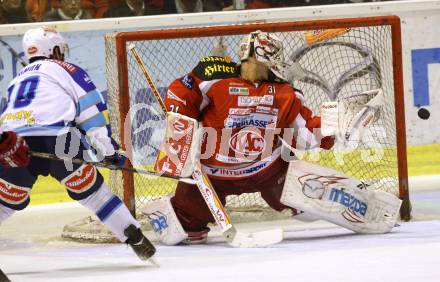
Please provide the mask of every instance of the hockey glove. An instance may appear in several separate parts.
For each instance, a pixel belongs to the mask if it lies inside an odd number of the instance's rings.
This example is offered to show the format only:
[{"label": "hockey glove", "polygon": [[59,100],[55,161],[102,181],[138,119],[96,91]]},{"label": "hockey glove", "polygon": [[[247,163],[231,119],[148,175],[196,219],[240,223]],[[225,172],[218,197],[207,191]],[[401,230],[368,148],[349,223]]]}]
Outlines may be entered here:
[{"label": "hockey glove", "polygon": [[382,89],[376,89],[367,91],[344,98],[337,101],[325,102],[321,104],[321,131],[323,136],[328,136],[335,135],[338,141],[346,147],[356,146],[362,139],[365,132],[371,124],[375,123],[379,119],[382,108],[385,102]]},{"label": "hockey glove", "polygon": [[123,167],[124,167],[127,158],[123,153],[119,152],[114,152],[116,153],[111,156],[105,157],[102,163],[105,164],[106,167],[110,169],[117,169]]},{"label": "hockey glove", "polygon": [[6,168],[27,166],[30,160],[28,152],[29,148],[25,141],[22,137],[16,135],[16,133],[11,131],[7,131],[2,133],[0,143],[0,165]]}]

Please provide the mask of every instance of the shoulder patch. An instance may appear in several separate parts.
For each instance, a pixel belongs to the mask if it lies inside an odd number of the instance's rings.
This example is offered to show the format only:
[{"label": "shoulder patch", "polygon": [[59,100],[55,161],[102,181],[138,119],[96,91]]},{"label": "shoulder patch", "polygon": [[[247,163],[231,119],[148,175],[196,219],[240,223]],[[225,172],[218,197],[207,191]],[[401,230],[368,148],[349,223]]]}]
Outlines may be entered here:
[{"label": "shoulder patch", "polygon": [[67,71],[74,81],[86,92],[88,92],[96,89],[96,87],[90,78],[86,71],[79,67],[70,63],[65,62],[56,60],[48,59],[46,60],[57,64]]},{"label": "shoulder patch", "polygon": [[186,87],[191,90],[192,90],[194,82],[195,81],[193,77],[187,74],[188,75],[186,75],[180,79],[181,83]]},{"label": "shoulder patch", "polygon": [[193,73],[200,79],[205,81],[217,79],[222,79],[234,77],[239,77],[239,70],[236,64],[226,57],[208,56],[210,57],[205,57],[200,60],[197,66],[193,69]]}]

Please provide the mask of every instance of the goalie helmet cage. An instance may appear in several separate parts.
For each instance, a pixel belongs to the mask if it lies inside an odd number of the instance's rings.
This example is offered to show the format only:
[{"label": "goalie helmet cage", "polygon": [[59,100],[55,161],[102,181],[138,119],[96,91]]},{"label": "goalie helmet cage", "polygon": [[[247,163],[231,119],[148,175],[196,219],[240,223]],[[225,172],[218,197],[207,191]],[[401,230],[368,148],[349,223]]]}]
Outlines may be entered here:
[{"label": "goalie helmet cage", "polygon": [[[342,171],[380,189],[394,193],[402,199],[401,218],[409,221],[411,208],[408,193],[403,87],[402,75],[400,19],[396,16],[335,19],[293,22],[262,23],[125,32],[121,32],[105,35],[109,114],[114,137],[132,156],[134,166],[151,167],[163,137],[164,117],[140,70],[128,48],[128,44],[135,44],[146,66],[164,98],[168,84],[190,72],[202,57],[213,55],[229,56],[233,61],[239,62],[236,50],[242,36],[256,30],[273,32],[284,41],[284,56],[300,66],[292,83],[294,87],[303,90],[306,104],[318,115],[321,102],[377,88],[383,88],[386,100],[380,119],[369,128],[358,148],[354,150],[335,150],[305,154],[304,158]],[[163,178],[153,179],[144,175],[112,171],[110,177],[110,186],[113,192],[122,197],[132,213],[144,203],[160,196],[172,194],[176,185],[175,181]],[[258,194],[247,194],[228,198],[226,206],[230,211],[237,211],[244,219],[248,213],[260,220],[268,209]],[[275,216],[271,210],[267,218]]]}]

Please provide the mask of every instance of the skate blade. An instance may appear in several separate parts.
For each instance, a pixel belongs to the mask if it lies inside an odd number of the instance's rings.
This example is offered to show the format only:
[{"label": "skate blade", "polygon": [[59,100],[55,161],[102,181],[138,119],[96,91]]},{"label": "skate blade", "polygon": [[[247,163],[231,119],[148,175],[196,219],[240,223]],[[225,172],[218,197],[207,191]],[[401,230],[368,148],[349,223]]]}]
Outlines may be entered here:
[{"label": "skate blade", "polygon": [[154,267],[159,268],[160,268],[160,265],[159,264],[156,260],[152,258],[148,258],[147,261],[151,263]]}]

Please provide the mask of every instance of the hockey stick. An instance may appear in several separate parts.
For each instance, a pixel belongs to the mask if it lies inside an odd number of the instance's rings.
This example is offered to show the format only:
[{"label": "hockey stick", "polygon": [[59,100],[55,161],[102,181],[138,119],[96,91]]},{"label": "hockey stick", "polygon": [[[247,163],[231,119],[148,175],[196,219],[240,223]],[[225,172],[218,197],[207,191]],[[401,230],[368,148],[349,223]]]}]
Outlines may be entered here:
[{"label": "hockey stick", "polygon": [[[283,233],[282,229],[278,229],[248,233],[239,232],[232,223],[229,216],[221,202],[206,174],[203,171],[201,167],[200,160],[195,163],[193,175],[192,176],[200,192],[223,235],[227,243],[234,247],[263,247],[279,243],[283,238]],[[134,44],[130,44],[128,47],[132,53],[138,65],[141,69],[150,88],[165,114],[167,112],[166,107],[148,71],[138,53]]]},{"label": "hockey stick", "polygon": [[195,184],[194,180],[189,178],[182,178],[175,176],[157,173],[156,171],[145,170],[129,167],[125,167],[117,166],[103,162],[88,162],[84,160],[75,158],[63,157],[59,157],[55,154],[43,152],[29,151],[29,155],[34,157],[48,159],[56,161],[66,161],[71,162],[78,165],[87,164],[95,166],[112,170],[120,170],[138,173],[153,177],[162,177],[185,182],[189,184]]},{"label": "hockey stick", "polygon": [[0,43],[5,46],[15,59],[24,67],[28,64],[27,62],[23,60],[17,51],[16,51],[6,42],[0,37]]},{"label": "hockey stick", "polygon": [[171,176],[159,174],[156,172],[147,170],[137,169],[130,167],[124,167],[112,165],[104,162],[88,162],[84,160],[75,158],[63,157],[58,156],[55,154],[43,152],[29,151],[29,154],[34,157],[48,159],[56,161],[66,161],[71,162],[75,164],[81,165],[86,164],[92,165],[98,167],[105,168],[113,170],[122,170],[132,172],[136,172],[142,174],[158,177],[165,177],[179,180],[178,179],[180,178]]},{"label": "hockey stick", "polygon": [[0,270],[0,282],[9,282],[11,281],[1,269]]}]

